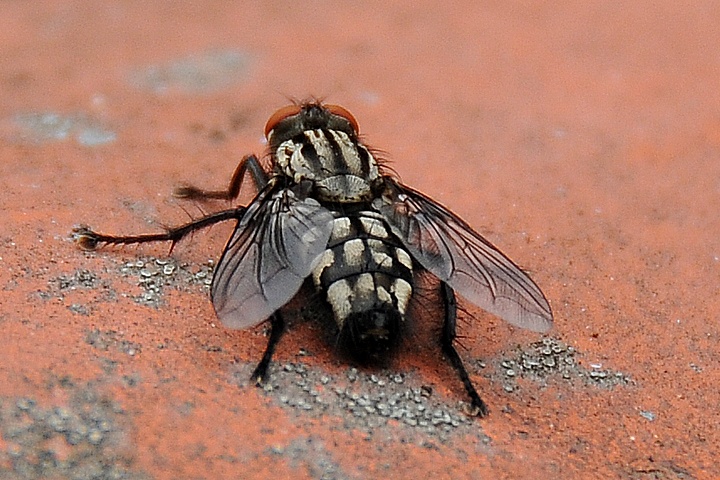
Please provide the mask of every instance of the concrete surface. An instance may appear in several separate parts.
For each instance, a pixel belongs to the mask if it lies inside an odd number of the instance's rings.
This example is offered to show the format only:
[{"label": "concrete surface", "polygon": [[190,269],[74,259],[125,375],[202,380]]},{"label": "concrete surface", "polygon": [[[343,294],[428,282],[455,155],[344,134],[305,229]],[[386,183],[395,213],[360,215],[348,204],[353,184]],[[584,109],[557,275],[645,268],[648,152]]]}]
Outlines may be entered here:
[{"label": "concrete surface", "polygon": [[[0,9],[0,288],[0,478],[522,478],[719,479],[719,452],[720,174],[720,14],[716,2],[486,2],[124,2],[65,2],[2,2]],[[262,129],[267,118],[290,97],[322,96],[353,111],[368,142],[382,151],[403,180],[449,206],[531,272],[552,303],[557,325],[546,337],[512,328],[466,303],[461,354],[491,411],[485,420],[463,416],[464,390],[436,346],[437,322],[431,303],[402,351],[384,370],[358,369],[338,357],[300,301],[289,307],[296,320],[277,351],[272,388],[265,391],[246,385],[265,344],[265,330],[229,331],[216,323],[206,287],[232,225],[217,226],[177,246],[170,257],[164,244],[82,253],[68,238],[73,226],[82,222],[108,233],[148,232],[201,215],[200,208],[173,200],[170,191],[184,180],[208,187],[224,187],[242,154],[263,151]]]}]

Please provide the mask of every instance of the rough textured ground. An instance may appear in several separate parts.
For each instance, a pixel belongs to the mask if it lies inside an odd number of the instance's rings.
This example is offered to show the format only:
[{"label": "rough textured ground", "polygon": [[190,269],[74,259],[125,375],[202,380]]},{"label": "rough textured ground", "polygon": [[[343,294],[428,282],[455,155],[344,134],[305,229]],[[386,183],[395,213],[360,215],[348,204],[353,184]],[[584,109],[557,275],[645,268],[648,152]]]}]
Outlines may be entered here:
[{"label": "rough textured ground", "polygon": [[[549,2],[295,2],[119,2],[60,1],[42,4],[8,1],[0,14],[0,285],[0,478],[343,478],[546,478],[710,479],[719,477],[720,341],[720,88],[720,13],[715,2],[577,2],[564,6]],[[169,251],[162,245],[81,253],[68,238],[73,226],[84,222],[109,233],[147,232],[200,215],[200,209],[171,199],[171,189],[186,180],[211,188],[225,185],[242,154],[263,151],[262,128],[269,115],[290,97],[322,96],[353,111],[369,144],[382,149],[404,181],[450,206],[529,271],[551,299],[557,326],[546,336],[516,330],[466,303],[462,356],[492,413],[483,421],[463,416],[464,391],[436,346],[437,323],[430,307],[399,355],[385,369],[360,369],[339,359],[299,301],[291,307],[294,322],[279,348],[270,386],[264,391],[247,385],[249,375],[265,344],[264,328],[231,332],[217,323],[207,296],[208,282],[232,225],[216,226]]]}]

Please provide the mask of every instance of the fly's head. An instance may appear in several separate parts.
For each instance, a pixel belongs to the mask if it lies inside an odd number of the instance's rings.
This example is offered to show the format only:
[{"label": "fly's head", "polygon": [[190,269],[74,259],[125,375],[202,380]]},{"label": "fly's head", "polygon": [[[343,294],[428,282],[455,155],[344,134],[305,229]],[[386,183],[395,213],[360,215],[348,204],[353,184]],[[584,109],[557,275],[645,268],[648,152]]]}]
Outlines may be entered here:
[{"label": "fly's head", "polygon": [[297,136],[308,130],[327,129],[343,132],[351,138],[356,141],[359,130],[357,122],[351,113],[341,106],[328,104],[324,105],[318,102],[309,102],[286,106],[276,111],[267,122],[264,132],[271,149],[275,150],[280,144]]},{"label": "fly's head", "polygon": [[271,152],[275,173],[284,176],[293,184],[309,181],[313,184],[313,190],[317,198],[324,201],[346,203],[369,201],[373,196],[373,186],[380,177],[378,163],[369,150],[358,139],[358,124],[352,115],[343,107],[314,102],[287,106],[277,111],[266,123],[265,133]]}]

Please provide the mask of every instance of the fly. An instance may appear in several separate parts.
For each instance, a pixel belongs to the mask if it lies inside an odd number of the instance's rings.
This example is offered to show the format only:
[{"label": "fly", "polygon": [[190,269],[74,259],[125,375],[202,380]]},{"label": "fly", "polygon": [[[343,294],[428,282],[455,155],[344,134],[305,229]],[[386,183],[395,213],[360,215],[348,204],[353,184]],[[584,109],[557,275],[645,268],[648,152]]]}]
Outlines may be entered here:
[{"label": "fly", "polygon": [[266,351],[250,378],[261,386],[268,378],[268,366],[285,326],[280,309],[295,296],[304,282],[310,281],[331,307],[340,341],[357,360],[371,362],[383,358],[398,345],[407,318],[416,276],[426,270],[438,278],[444,314],[440,345],[461,379],[470,399],[472,413],[483,417],[489,410],[478,394],[454,345],[456,334],[456,291],[469,301],[516,326],[544,333],[552,326],[552,312],[545,296],[529,276],[460,218],[440,204],[389,175],[368,147],[360,141],[358,124],[353,116],[341,106],[310,102],[283,107],[270,117],[264,131],[269,147],[269,166],[266,170],[254,154],[242,158],[226,190],[209,191],[188,185],[175,190],[176,197],[195,200],[237,199],[247,173],[260,192],[248,205],[223,210],[161,233],[124,236],[100,234],[84,226],[74,229],[75,241],[83,248],[91,251],[103,245],[170,241],[173,245],[189,233],[222,221],[235,220],[236,226],[217,265],[211,288],[211,299],[217,315],[227,328],[245,329],[269,320],[271,328]]}]

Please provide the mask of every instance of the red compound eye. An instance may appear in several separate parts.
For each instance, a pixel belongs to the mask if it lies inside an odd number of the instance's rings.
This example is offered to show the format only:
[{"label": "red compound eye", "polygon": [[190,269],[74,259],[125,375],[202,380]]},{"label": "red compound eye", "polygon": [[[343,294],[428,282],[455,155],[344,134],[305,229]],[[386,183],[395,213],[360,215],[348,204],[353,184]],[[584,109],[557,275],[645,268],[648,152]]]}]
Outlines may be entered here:
[{"label": "red compound eye", "polygon": [[359,127],[357,122],[353,115],[347,110],[343,107],[336,105],[329,104],[322,106],[329,112],[334,115],[340,116],[349,122],[353,130],[356,134],[359,133]]},{"label": "red compound eye", "polygon": [[264,131],[265,137],[267,138],[270,132],[276,127],[278,123],[290,117],[298,114],[302,109],[302,107],[298,105],[288,105],[276,111],[270,118],[267,122]]}]

